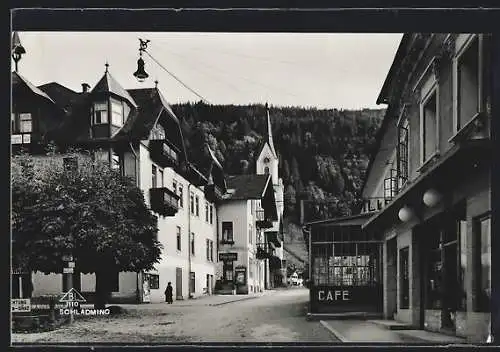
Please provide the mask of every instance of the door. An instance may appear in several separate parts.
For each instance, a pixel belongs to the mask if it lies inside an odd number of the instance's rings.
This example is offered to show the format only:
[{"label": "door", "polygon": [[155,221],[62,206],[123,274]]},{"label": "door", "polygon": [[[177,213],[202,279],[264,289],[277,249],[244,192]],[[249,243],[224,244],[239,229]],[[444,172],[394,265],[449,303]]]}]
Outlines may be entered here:
[{"label": "door", "polygon": [[182,294],[182,268],[176,268],[176,299],[181,300],[183,299]]},{"label": "door", "polygon": [[449,244],[445,244],[443,247],[444,271],[444,293],[442,311],[442,329],[455,331],[456,311],[458,286],[457,273],[457,241]]}]

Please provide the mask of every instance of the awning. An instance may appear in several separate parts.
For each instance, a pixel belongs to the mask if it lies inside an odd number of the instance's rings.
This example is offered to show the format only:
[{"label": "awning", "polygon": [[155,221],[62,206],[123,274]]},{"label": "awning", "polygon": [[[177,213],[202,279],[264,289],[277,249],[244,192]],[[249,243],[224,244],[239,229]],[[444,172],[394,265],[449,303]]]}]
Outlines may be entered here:
[{"label": "awning", "polygon": [[406,205],[419,209],[423,206],[422,197],[424,192],[430,188],[435,188],[444,194],[449,192],[465,182],[475,173],[480,170],[490,166],[492,153],[491,142],[489,139],[478,139],[465,141],[452,147],[448,152],[440,157],[435,163],[422,173],[405,188],[383,209],[365,222],[362,227],[364,231],[374,230],[374,228],[386,228],[399,220],[398,215],[400,208]]}]

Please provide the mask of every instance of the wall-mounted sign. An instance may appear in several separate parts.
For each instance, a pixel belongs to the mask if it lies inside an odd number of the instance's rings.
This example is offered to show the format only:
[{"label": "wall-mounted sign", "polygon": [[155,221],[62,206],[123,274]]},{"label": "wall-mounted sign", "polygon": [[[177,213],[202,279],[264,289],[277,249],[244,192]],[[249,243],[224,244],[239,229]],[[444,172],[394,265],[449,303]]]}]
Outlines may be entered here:
[{"label": "wall-mounted sign", "polygon": [[22,144],[22,135],[18,134],[14,135],[11,135],[11,144]]},{"label": "wall-mounted sign", "polygon": [[363,212],[369,212],[381,210],[389,203],[391,202],[389,201],[391,200],[380,197],[375,197],[371,198],[367,198],[363,199]]},{"label": "wall-mounted sign", "polygon": [[63,273],[67,274],[74,273],[74,269],[70,267],[71,268],[63,268]]},{"label": "wall-mounted sign", "polygon": [[357,311],[360,309],[374,310],[375,311],[382,309],[382,291],[381,286],[322,286],[314,286],[310,288],[310,299],[312,312],[318,313],[322,313],[346,311]]},{"label": "wall-mounted sign", "polygon": [[31,312],[31,308],[30,299],[11,299],[11,311],[12,313],[25,312]]},{"label": "wall-mounted sign", "polygon": [[237,261],[237,253],[219,253],[219,261]]},{"label": "wall-mounted sign", "polygon": [[235,274],[236,284],[241,285],[245,285],[246,283],[246,267],[242,266],[239,266],[235,268]]}]

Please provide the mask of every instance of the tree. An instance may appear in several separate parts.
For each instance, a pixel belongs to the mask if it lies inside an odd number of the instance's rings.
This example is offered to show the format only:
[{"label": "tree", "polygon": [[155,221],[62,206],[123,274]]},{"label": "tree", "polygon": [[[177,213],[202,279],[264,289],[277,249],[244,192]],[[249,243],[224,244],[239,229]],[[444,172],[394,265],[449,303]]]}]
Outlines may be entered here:
[{"label": "tree", "polygon": [[95,162],[79,153],[77,170],[64,170],[60,162],[62,156],[58,154],[39,159],[23,154],[12,158],[12,230],[13,234],[12,259],[14,268],[47,273],[62,273],[62,255],[71,254],[76,264],[75,269],[80,273],[96,273],[96,308],[103,308],[108,300],[111,288],[107,285],[109,276],[122,271],[138,272],[153,269],[155,263],[159,263],[162,247],[157,238],[158,229],[157,218],[146,206],[142,192],[131,179],[123,177],[105,163]]}]

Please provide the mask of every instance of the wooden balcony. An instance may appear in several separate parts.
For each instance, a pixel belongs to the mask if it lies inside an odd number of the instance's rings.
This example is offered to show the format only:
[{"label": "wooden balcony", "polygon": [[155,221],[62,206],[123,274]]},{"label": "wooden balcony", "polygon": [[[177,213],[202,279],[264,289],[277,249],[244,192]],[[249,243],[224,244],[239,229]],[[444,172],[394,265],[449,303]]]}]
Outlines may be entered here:
[{"label": "wooden balcony", "polygon": [[221,200],[223,195],[221,189],[217,186],[214,184],[210,184],[205,186],[204,192],[205,194],[205,198],[210,202],[217,202]]},{"label": "wooden balcony", "polygon": [[167,188],[150,188],[150,197],[151,209],[159,214],[163,216],[173,216],[177,213],[178,209],[178,204],[179,196],[174,193]]},{"label": "wooden balcony", "polygon": [[257,246],[257,251],[255,257],[259,260],[264,260],[270,258],[271,255],[270,248],[267,243],[258,243]]},{"label": "wooden balcony", "polygon": [[255,214],[256,222],[256,227],[260,229],[268,229],[273,227],[273,222],[270,220],[266,218],[265,211],[261,209],[257,210],[256,211],[256,216]]},{"label": "wooden balcony", "polygon": [[173,147],[168,144],[166,140],[151,140],[149,143],[150,156],[153,161],[157,163],[162,167],[174,167],[178,165],[178,153]]}]

